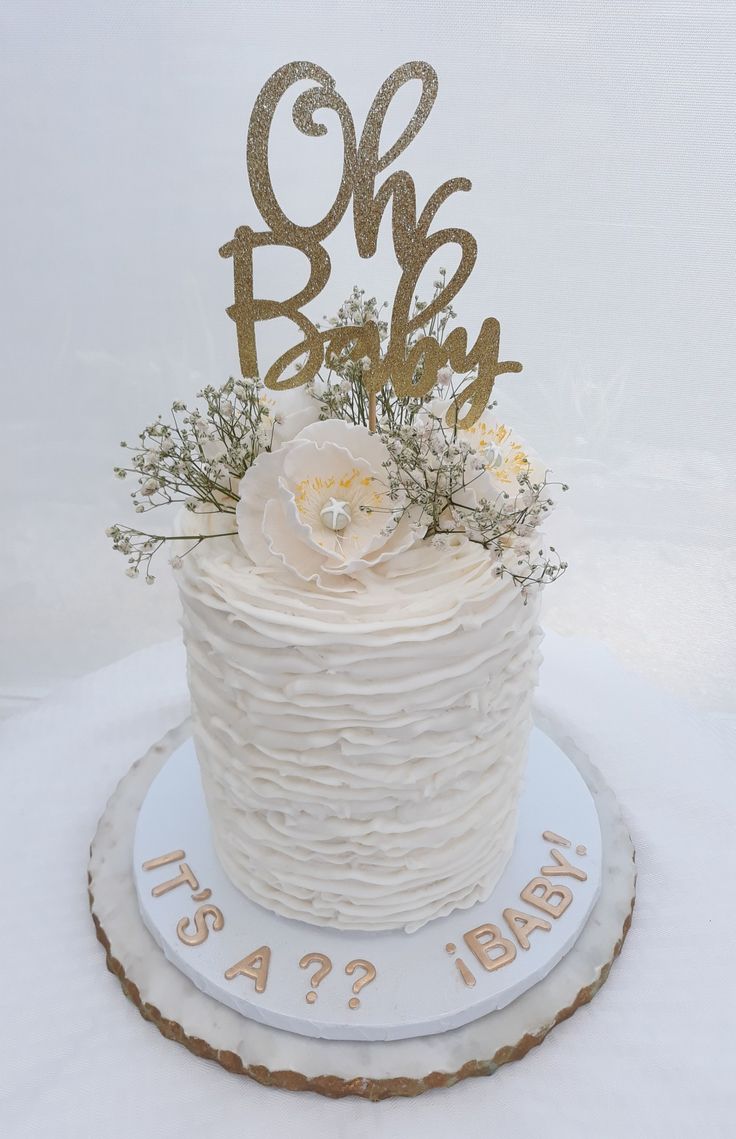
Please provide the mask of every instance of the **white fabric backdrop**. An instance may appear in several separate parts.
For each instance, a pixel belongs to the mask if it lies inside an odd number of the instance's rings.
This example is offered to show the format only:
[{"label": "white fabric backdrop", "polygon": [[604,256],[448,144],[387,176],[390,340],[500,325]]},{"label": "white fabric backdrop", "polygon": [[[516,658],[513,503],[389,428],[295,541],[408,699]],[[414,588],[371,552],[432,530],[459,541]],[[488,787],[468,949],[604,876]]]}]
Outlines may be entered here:
[{"label": "white fabric backdrop", "polygon": [[[429,121],[402,159],[416,178],[421,201],[444,177],[467,175],[475,188],[446,206],[442,217],[464,224],[479,237],[479,262],[457,305],[471,333],[485,314],[500,317],[504,357],[522,360],[525,371],[498,381],[501,410],[573,488],[549,529],[571,564],[570,574],[547,593],[547,626],[601,637],[631,664],[707,709],[733,710],[734,616],[735,487],[733,124],[736,8],[709,0],[496,0],[492,3],[286,2],[7,0],[2,7],[0,216],[5,230],[0,377],[2,384],[0,615],[0,696],[26,695],[176,632],[176,601],[170,580],[152,590],[126,579],[102,532],[108,523],[127,517],[127,490],[110,476],[120,438],[129,438],[176,397],[189,397],[204,382],[220,382],[237,367],[235,329],[223,311],[231,299],[231,265],[216,253],[238,224],[256,220],[245,177],[244,140],[252,102],[266,77],[287,59],[311,58],[331,71],[360,123],[380,82],[402,61],[424,57],[440,72],[440,95]],[[386,225],[376,262],[358,262],[347,220],[331,242],[334,276],[316,315],[335,305],[357,279],[391,297],[396,279]],[[301,139],[299,176],[284,179],[284,195],[315,199],[331,159],[330,142]]]},{"label": "white fabric backdrop", "polygon": [[[622,735],[611,734],[607,772],[631,817],[642,873],[637,920],[625,957],[594,1005],[557,1031],[538,1053],[494,1079],[409,1104],[336,1105],[239,1084],[157,1037],[104,974],[83,907],[85,848],[102,802],[131,757],[184,712],[181,655],[166,645],[64,688],[37,710],[2,727],[1,839],[8,915],[2,942],[3,1014],[0,1030],[0,1131],[12,1137],[195,1133],[347,1136],[534,1133],[618,1138],[731,1134],[733,1117],[729,898],[719,888],[718,859],[733,846],[731,769],[714,736],[713,712],[728,726],[733,704],[735,547],[733,109],[736,8],[713,0],[496,0],[492,3],[189,2],[6,0],[0,12],[0,215],[3,232],[0,453],[0,711],[176,631],[177,601],[165,573],[155,590],[126,580],[102,533],[109,521],[125,518],[126,489],[110,477],[118,444],[178,397],[236,370],[235,328],[223,313],[231,298],[231,266],[216,255],[237,224],[255,220],[244,174],[244,137],[252,101],[265,78],[288,58],[311,58],[331,71],[360,121],[381,79],[407,58],[427,58],[440,72],[440,97],[428,123],[405,157],[423,199],[442,178],[464,173],[475,185],[447,214],[478,235],[480,260],[458,306],[471,332],[487,313],[500,317],[504,356],[523,360],[523,375],[499,380],[500,409],[573,487],[549,528],[572,568],[547,594],[546,626],[602,640],[633,668],[711,715],[701,721],[635,680],[616,681],[610,659],[582,654],[571,679],[548,681],[548,699],[576,702],[584,731],[600,737],[603,693],[620,699],[616,730],[646,702],[639,744],[621,752]],[[336,268],[324,307],[333,306],[357,279],[390,297],[396,282],[386,248],[376,262],[357,265],[346,226],[330,246]],[[293,186],[316,194],[319,172],[302,171]]]}]

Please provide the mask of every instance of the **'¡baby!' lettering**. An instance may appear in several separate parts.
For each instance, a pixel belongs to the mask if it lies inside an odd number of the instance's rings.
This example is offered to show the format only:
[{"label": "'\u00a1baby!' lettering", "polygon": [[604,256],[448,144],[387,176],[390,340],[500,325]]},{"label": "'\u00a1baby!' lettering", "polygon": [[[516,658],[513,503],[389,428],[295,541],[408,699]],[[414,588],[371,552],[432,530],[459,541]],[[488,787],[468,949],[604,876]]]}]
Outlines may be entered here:
[{"label": "'\u00a1baby!' lettering", "polygon": [[[579,881],[587,881],[587,873],[579,867],[573,866],[559,850],[551,849],[554,866],[542,866],[540,875],[531,879],[520,892],[520,899],[528,906],[544,915],[508,907],[503,910],[502,916],[511,936],[505,936],[498,924],[485,923],[465,933],[464,941],[484,970],[493,972],[515,961],[518,945],[523,951],[531,948],[530,935],[537,930],[549,931],[553,928],[549,919],[556,920],[565,912],[573,900],[572,890],[566,885],[549,878],[566,877]],[[459,957],[454,961],[465,984],[471,988],[475,983],[475,978],[463,960]],[[446,948],[454,954],[455,946],[451,943]]]},{"label": "'\u00a1baby!' lettering", "polygon": [[[455,227],[429,231],[439,209],[452,194],[472,188],[469,180],[457,177],[440,184],[418,214],[415,184],[406,170],[395,171],[376,189],[376,178],[405,150],[427,120],[437,94],[437,74],[426,62],[412,62],[397,68],[381,86],[370,109],[359,141],[350,110],[327,72],[310,62],[294,62],[279,69],[265,84],[255,104],[248,131],[247,166],[253,199],[268,229],[260,232],[241,226],[219,253],[234,260],[234,303],[227,311],[236,324],[241,372],[246,377],[257,375],[256,324],[279,316],[295,324],[302,337],[270,366],[264,378],[265,386],[276,390],[300,386],[312,380],[326,357],[346,350],[355,361],[367,356],[371,363],[363,382],[369,393],[375,393],[390,379],[398,397],[423,396],[435,387],[438,369],[448,363],[455,373],[478,372],[455,398],[455,418],[466,404],[471,405],[457,426],[470,427],[486,409],[497,374],[521,371],[517,361],[499,361],[500,326],[496,318],[485,318],[475,343],[469,347],[467,330],[459,326],[452,330],[442,344],[430,335],[419,336],[407,352],[407,340],[452,301],[470,275],[477,256],[477,242],[467,230]],[[360,257],[375,255],[380,224],[390,202],[394,251],[401,273],[392,310],[389,342],[382,357],[376,323],[319,330],[301,309],[321,293],[330,275],[330,259],[323,244],[344,216],[352,199],[355,237]],[[313,119],[315,111],[329,109],[337,115],[342,133],[343,173],[334,201],[325,215],[311,225],[298,225],[283,212],[272,186],[268,156],[269,137],[276,108],[289,87],[304,79],[318,84],[297,95],[292,112],[293,122],[302,133],[316,138],[328,129]],[[283,301],[254,296],[253,254],[257,247],[283,246],[301,250],[310,264],[307,284]],[[420,275],[432,256],[448,244],[460,248],[459,265],[430,303],[412,317],[411,309]],[[381,132],[389,106],[399,89],[413,78],[421,81],[421,92],[414,114],[394,143],[380,154]],[[299,372],[285,377],[286,369],[305,356]]]}]

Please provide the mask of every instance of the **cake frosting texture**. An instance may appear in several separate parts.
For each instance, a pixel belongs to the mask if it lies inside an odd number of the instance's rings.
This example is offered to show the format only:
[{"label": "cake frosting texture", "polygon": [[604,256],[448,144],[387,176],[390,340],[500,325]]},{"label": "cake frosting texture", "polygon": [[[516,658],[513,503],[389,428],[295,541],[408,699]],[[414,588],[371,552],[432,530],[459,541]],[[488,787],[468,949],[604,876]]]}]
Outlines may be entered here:
[{"label": "cake frosting texture", "polygon": [[248,897],[283,915],[319,925],[374,930],[416,927],[488,896],[507,862],[514,842],[517,800],[524,769],[539,655],[538,591],[526,600],[510,578],[498,576],[484,548],[459,537],[440,550],[426,541],[372,570],[353,593],[332,593],[311,587],[278,566],[253,566],[236,536],[207,541],[184,560],[179,575],[196,744],[217,853],[232,882]]}]

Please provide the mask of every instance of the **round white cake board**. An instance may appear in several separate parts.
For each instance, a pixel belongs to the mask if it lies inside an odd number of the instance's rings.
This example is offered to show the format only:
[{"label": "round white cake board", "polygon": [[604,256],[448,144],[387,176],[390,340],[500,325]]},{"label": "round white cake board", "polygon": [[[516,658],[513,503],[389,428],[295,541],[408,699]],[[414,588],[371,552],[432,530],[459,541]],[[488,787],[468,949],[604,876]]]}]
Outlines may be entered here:
[{"label": "round white cake board", "polygon": [[192,738],[176,749],[153,780],[137,817],[133,867],[143,920],[167,957],[206,993],[252,1019],[307,1036],[351,1040],[390,1040],[448,1031],[505,1006],[546,976],[576,941],[598,897],[601,879],[601,832],[593,796],[571,759],[537,728],[531,735],[527,770],[519,807],[514,847],[503,874],[489,898],[429,922],[417,931],[366,932],[322,927],[282,917],[248,899],[230,882],[216,855]]},{"label": "round white cake board", "polygon": [[[137,818],[152,782],[171,754],[189,736],[186,724],[151,749],[126,775],[108,804],[92,845],[90,868],[90,901],[98,936],[106,951],[108,967],[117,975],[126,994],[165,1036],[179,1041],[196,1054],[218,1062],[230,1071],[251,1076],[261,1082],[295,1090],[309,1089],[331,1096],[358,1095],[372,1099],[416,1094],[433,1087],[450,1085],[468,1076],[490,1074],[508,1060],[520,1058],[555,1025],[592,997],[607,975],[630,924],[635,885],[633,849],[614,796],[589,760],[565,746],[591,793],[598,813],[602,843],[602,873],[600,894],[576,942],[546,977],[505,1006],[445,1033],[378,1042],[313,1039],[250,1019],[198,989],[164,954],[141,920],[133,872],[133,847]],[[531,937],[547,936],[537,930]]]}]

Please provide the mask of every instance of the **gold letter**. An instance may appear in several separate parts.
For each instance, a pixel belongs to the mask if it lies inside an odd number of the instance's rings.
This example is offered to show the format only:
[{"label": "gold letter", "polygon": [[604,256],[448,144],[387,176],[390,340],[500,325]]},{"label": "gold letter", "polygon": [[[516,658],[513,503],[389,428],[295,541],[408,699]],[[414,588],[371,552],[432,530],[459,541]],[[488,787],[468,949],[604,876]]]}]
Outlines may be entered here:
[{"label": "gold letter", "polygon": [[[425,335],[416,340],[407,355],[407,344],[412,334],[422,328],[444,307],[452,300],[469,276],[475,262],[477,251],[475,239],[467,231],[457,228],[440,230],[430,235],[425,232],[429,222],[428,213],[432,208],[437,191],[430,199],[420,219],[411,245],[403,259],[402,270],[392,310],[389,347],[386,362],[396,394],[400,397],[422,396],[430,391],[436,382],[438,368],[449,359],[455,370],[461,370],[457,349],[459,336],[464,347],[467,343],[467,334],[464,329],[456,329],[441,347],[435,338]],[[460,262],[453,275],[427,306],[409,317],[412,301],[421,272],[432,255],[446,244],[457,244],[461,250]],[[414,384],[415,374],[421,363],[421,383]]]},{"label": "gold letter", "polygon": [[240,975],[248,976],[255,981],[255,991],[261,993],[266,990],[271,952],[270,947],[264,945],[250,954],[234,965],[226,970],[224,975],[227,980],[231,980]]},{"label": "gold letter", "polygon": [[[481,416],[489,401],[496,377],[504,373],[522,371],[522,365],[515,361],[499,361],[500,341],[500,324],[495,318],[488,318],[483,321],[478,337],[470,353],[466,353],[467,335],[464,329],[454,329],[445,341],[453,370],[462,371],[476,363],[478,367],[478,375],[457,396],[448,414],[448,423],[459,428],[469,427]],[[471,406],[462,419],[458,419],[459,412],[468,401]]]},{"label": "gold letter", "polygon": [[[297,324],[305,338],[267,371],[264,381],[266,387],[277,389],[301,386],[313,378],[323,361],[323,341],[312,322],[301,313],[301,308],[321,292],[329,277],[330,259],[320,242],[331,233],[344,215],[352,194],[356,152],[354,124],[346,103],[336,92],[333,78],[321,68],[308,62],[295,62],[282,67],[271,76],[260,92],[250,120],[247,147],[247,165],[251,189],[256,206],[271,231],[255,233],[249,226],[239,227],[233,239],[220,249],[221,256],[234,258],[234,304],[227,311],[236,324],[241,372],[245,378],[259,375],[254,326],[262,320],[284,317]],[[322,219],[311,226],[298,225],[284,213],[273,190],[268,160],[268,148],[271,125],[278,102],[291,85],[303,79],[313,80],[318,85],[298,94],[292,112],[293,122],[303,134],[314,137],[326,134],[327,128],[314,120],[315,110],[330,109],[337,113],[343,134],[343,173],[338,191],[331,207]],[[253,249],[265,245],[282,245],[300,250],[310,261],[310,276],[307,285],[297,294],[283,302],[255,299],[253,293]],[[280,384],[279,377],[287,365],[305,353],[308,359],[300,372]]]},{"label": "gold letter", "polygon": [[[290,320],[300,328],[305,338],[285,353],[267,372],[264,383],[269,388],[287,388],[301,386],[313,378],[324,360],[323,340],[315,325],[299,310],[321,292],[329,277],[330,263],[327,253],[320,244],[303,244],[296,238],[277,241],[272,233],[256,233],[248,226],[237,228],[233,239],[220,249],[221,256],[234,258],[234,303],[226,311],[236,324],[241,372],[244,377],[258,376],[255,327],[259,321],[282,317]],[[305,287],[293,296],[281,301],[254,298],[253,265],[253,251],[258,246],[283,245],[299,249],[310,261],[310,277]],[[276,381],[289,362],[308,352],[308,359],[301,371],[280,384]]]},{"label": "gold letter", "polygon": [[552,849],[551,854],[557,864],[557,867],[543,867],[541,871],[543,875],[550,877],[557,875],[560,876],[569,876],[576,880],[583,881],[587,881],[587,874],[582,869],[572,866],[562,854],[557,849]]},{"label": "gold letter", "polygon": [[191,946],[199,945],[207,939],[209,931],[207,923],[207,916],[213,917],[212,926],[213,931],[220,931],[224,925],[224,917],[219,908],[213,905],[205,905],[198,908],[194,916],[195,934],[186,934],[189,923],[189,919],[185,917],[180,920],[177,925],[177,935],[184,944]]},{"label": "gold letter", "polygon": [[522,949],[528,950],[530,946],[529,934],[536,929],[551,930],[551,925],[547,920],[507,907],[503,912],[503,916]]},{"label": "gold letter", "polygon": [[179,866],[180,873],[176,878],[169,880],[154,887],[151,892],[154,897],[160,896],[181,885],[186,883],[193,891],[197,891],[199,887],[199,883],[190,868],[186,863],[182,862]]},{"label": "gold letter", "polygon": [[339,355],[346,350],[348,356],[356,362],[367,355],[371,363],[369,372],[361,378],[363,386],[369,394],[376,394],[387,380],[385,361],[381,358],[380,336],[375,321],[367,321],[361,326],[339,326],[326,330],[323,334],[326,344],[325,350],[328,361],[332,354]]},{"label": "gold letter", "polygon": [[[411,249],[417,224],[415,185],[407,171],[397,171],[390,175],[375,194],[375,180],[378,173],[386,169],[406,148],[417,135],[429,116],[437,94],[438,84],[436,72],[426,63],[417,61],[399,66],[381,86],[368,113],[358,149],[356,175],[353,194],[354,228],[359,255],[364,259],[375,255],[380,224],[388,203],[392,198],[392,230],[394,247],[398,263],[405,268],[405,258]],[[382,156],[378,153],[384,121],[392,100],[401,87],[413,79],[421,80],[422,89],[416,110],[394,144]]]},{"label": "gold letter", "polygon": [[[307,62],[294,62],[283,66],[272,75],[259,93],[250,120],[247,144],[247,165],[251,191],[260,215],[281,243],[302,247],[322,241],[335,229],[345,212],[353,190],[353,173],[356,156],[355,124],[345,101],[336,91],[333,77],[317,65]],[[272,186],[268,157],[269,136],[277,104],[288,89],[295,83],[305,79],[314,81],[318,85],[300,93],[293,104],[292,119],[302,134],[313,137],[324,136],[327,132],[327,126],[313,120],[315,110],[330,109],[337,114],[343,134],[343,174],[336,197],[328,213],[318,222],[310,226],[296,225],[281,209]]]},{"label": "gold letter", "polygon": [[[486,971],[493,971],[513,961],[516,955],[516,950],[514,944],[502,936],[498,927],[492,924],[486,924],[475,928],[464,935],[465,942]],[[497,949],[500,953],[493,955]]]},{"label": "gold letter", "polygon": [[[554,885],[541,877],[536,877],[525,886],[520,895],[521,899],[531,905],[549,914],[554,918],[558,918],[565,911],[572,901],[573,897],[572,892],[569,888],[563,885]],[[558,903],[550,900],[555,897],[559,898]]]},{"label": "gold letter", "polygon": [[183,860],[186,856],[184,850],[176,850],[161,856],[147,860],[142,863],[142,869],[149,871],[174,862]]}]

